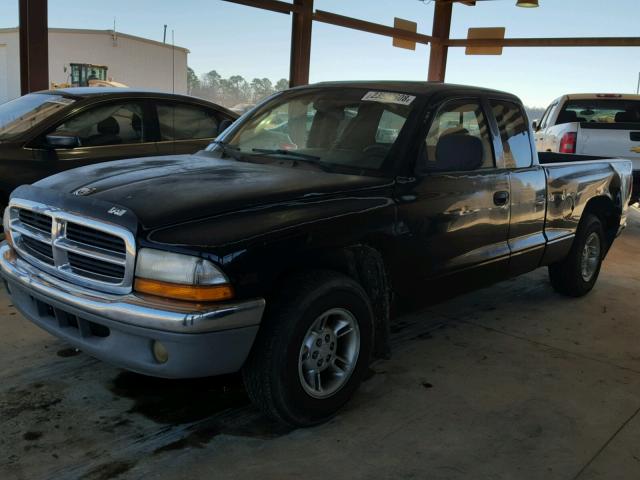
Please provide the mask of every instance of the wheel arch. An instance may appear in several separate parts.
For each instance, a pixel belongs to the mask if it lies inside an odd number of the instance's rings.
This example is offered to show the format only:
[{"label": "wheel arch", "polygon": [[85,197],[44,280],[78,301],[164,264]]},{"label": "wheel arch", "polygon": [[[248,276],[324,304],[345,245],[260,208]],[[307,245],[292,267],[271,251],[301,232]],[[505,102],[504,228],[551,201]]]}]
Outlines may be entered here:
[{"label": "wheel arch", "polygon": [[606,248],[609,249],[617,235],[619,229],[622,216],[622,200],[620,190],[611,189],[611,196],[603,195],[594,197],[589,200],[585,206],[582,216],[583,218],[587,214],[592,214],[597,216],[602,223],[606,239]]},{"label": "wheel arch", "polygon": [[287,268],[280,272],[267,293],[267,298],[278,294],[288,278],[297,273],[314,269],[331,270],[341,273],[355,280],[363,287],[371,302],[375,319],[374,338],[374,356],[378,358],[389,356],[390,352],[389,334],[390,330],[391,290],[387,271],[381,250],[372,244],[364,243],[359,243],[343,247],[315,250],[300,257]]}]

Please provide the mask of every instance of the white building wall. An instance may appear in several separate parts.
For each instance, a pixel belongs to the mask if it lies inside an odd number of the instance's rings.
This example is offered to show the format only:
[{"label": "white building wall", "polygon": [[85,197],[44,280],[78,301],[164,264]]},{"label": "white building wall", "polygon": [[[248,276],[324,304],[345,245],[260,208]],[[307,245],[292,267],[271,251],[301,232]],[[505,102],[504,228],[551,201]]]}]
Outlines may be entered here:
[{"label": "white building wall", "polygon": [[[188,50],[154,41],[119,33],[114,34],[110,31],[59,29],[49,29],[49,81],[56,83],[68,83],[70,73],[69,63],[85,63],[108,66],[108,77],[116,81],[132,87],[187,94],[187,58]],[[0,49],[6,48],[6,75],[2,73],[4,67],[0,51],[0,82],[6,76],[6,93],[4,100],[2,96],[4,89],[0,85],[0,103],[20,95],[19,64],[19,41],[17,28],[10,31],[0,31]]]}]

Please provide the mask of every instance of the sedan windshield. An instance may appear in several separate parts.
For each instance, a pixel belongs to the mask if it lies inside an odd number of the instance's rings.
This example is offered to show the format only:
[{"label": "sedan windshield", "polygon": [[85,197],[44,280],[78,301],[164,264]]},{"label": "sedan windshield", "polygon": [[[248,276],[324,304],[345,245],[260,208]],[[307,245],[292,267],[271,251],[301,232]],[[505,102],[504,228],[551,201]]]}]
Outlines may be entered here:
[{"label": "sedan windshield", "polygon": [[6,140],[25,132],[60,110],[75,102],[75,100],[60,95],[44,94],[29,94],[24,96],[0,105],[0,140]]},{"label": "sedan windshield", "polygon": [[[250,116],[234,131],[224,137],[224,146],[245,158],[271,156],[294,162],[316,163],[324,167],[336,166],[368,170],[380,170],[390,150],[396,141],[414,105],[415,96],[397,92],[370,91],[356,88],[342,89],[310,89],[277,97]],[[212,145],[210,150],[217,147]]]}]

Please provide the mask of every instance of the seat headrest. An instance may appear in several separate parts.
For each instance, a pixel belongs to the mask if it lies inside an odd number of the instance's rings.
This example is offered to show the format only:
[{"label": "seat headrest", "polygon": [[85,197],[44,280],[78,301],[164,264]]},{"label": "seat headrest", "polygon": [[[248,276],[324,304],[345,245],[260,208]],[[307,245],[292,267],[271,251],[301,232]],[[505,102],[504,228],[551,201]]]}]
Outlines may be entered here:
[{"label": "seat headrest", "polygon": [[107,135],[117,135],[120,130],[118,122],[112,117],[108,117],[97,124],[97,129],[100,134]]},{"label": "seat headrest", "polygon": [[450,134],[440,138],[437,143],[436,148],[436,156],[435,169],[443,171],[447,170],[456,171],[461,171],[474,170],[480,168],[483,163],[484,151],[482,141],[478,138],[474,136],[466,134]]},{"label": "seat headrest", "polygon": [[565,123],[576,122],[578,121],[578,117],[577,112],[576,112],[572,110],[565,110],[559,114],[558,118],[556,123],[559,124]]},{"label": "seat headrest", "polygon": [[638,121],[636,117],[633,112],[629,111],[625,111],[623,112],[619,112],[616,114],[614,119],[616,123],[632,122],[636,122]]},{"label": "seat headrest", "polygon": [[135,113],[132,117],[131,122],[131,126],[133,130],[137,132],[141,131],[142,127],[141,117],[136,114]]}]

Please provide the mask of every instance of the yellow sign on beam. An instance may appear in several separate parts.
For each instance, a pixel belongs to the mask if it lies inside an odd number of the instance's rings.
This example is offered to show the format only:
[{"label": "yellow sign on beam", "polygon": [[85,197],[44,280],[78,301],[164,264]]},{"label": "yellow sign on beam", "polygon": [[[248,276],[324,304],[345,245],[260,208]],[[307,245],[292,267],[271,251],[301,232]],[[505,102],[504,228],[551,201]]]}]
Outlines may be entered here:
[{"label": "yellow sign on beam", "polygon": [[[469,28],[467,39],[470,40],[503,40],[505,37],[505,27],[492,27],[490,28]],[[465,52],[466,55],[501,55],[503,49],[502,45],[483,45],[475,46],[471,45],[466,47]]]},{"label": "yellow sign on beam", "polygon": [[[417,32],[417,24],[418,23],[402,19],[396,17],[394,20],[394,28],[402,30],[406,30],[415,33]],[[416,50],[416,42],[414,41],[393,37],[393,46],[395,47],[407,49],[412,50]]]}]

